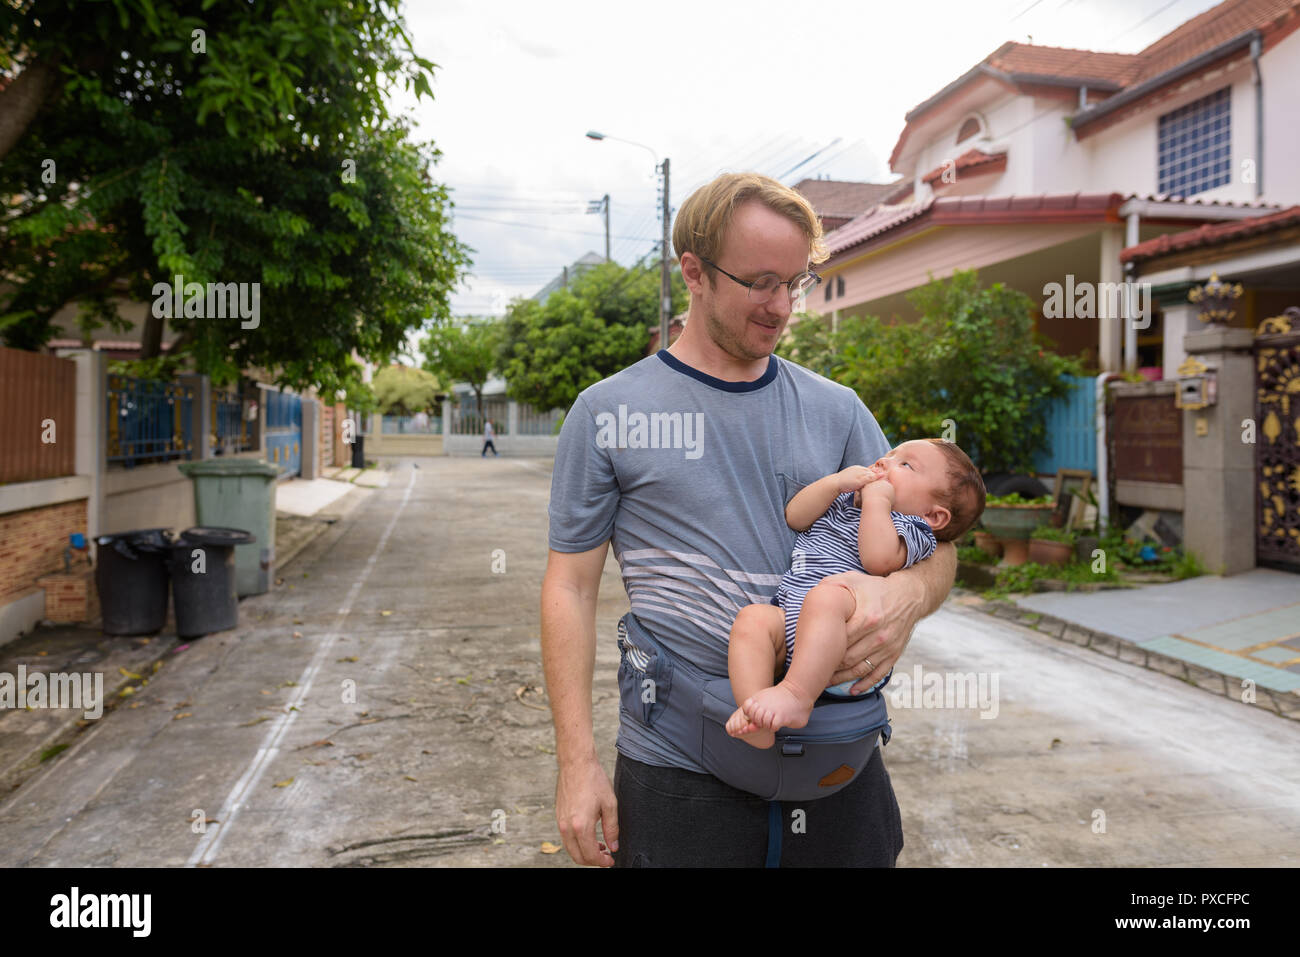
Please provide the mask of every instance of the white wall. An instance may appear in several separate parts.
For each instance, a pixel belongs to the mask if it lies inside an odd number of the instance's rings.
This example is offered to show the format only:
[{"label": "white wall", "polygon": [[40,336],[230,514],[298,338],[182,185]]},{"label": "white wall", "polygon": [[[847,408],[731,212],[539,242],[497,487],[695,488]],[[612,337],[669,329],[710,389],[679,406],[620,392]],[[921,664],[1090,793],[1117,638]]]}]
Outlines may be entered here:
[{"label": "white wall", "polygon": [[[1261,58],[1264,98],[1264,132],[1263,197],[1265,201],[1288,205],[1300,203],[1300,125],[1297,121],[1297,113],[1300,108],[1300,30],[1294,32]],[[1250,113],[1253,125],[1254,107],[1252,101]],[[1253,139],[1249,149],[1253,155]]]}]

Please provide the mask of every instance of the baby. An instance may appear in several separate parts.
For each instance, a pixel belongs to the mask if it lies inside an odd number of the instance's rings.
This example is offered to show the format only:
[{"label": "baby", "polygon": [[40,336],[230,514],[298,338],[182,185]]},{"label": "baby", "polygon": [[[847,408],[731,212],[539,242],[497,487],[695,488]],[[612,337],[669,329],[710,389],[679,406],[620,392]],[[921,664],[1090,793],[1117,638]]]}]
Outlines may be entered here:
[{"label": "baby", "polygon": [[[753,604],[741,609],[732,627],[729,648],[729,674],[735,700],[741,704],[726,723],[728,733],[762,749],[772,746],[776,729],[805,727],[815,702],[846,654],[848,623],[857,605],[851,588],[838,582],[820,582],[827,576],[852,570],[884,576],[930,556],[939,540],[956,540],[974,524],[984,510],[985,488],[978,471],[958,446],[941,438],[906,441],[870,467],[853,466],[810,484],[792,498],[785,510],[788,525],[801,533],[796,539],[794,567],[782,577],[773,604]],[[851,680],[825,690],[834,697],[850,697]],[[888,681],[888,675],[869,690],[876,691]]]}]

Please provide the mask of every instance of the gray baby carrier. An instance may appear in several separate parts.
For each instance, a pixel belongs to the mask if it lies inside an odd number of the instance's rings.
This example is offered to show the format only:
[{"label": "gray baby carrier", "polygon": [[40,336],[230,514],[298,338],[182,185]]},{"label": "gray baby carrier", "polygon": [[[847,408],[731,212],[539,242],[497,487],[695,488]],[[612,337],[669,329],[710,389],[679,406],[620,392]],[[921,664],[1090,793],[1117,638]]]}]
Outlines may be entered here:
[{"label": "gray baby carrier", "polygon": [[823,696],[815,705],[808,724],[802,729],[777,731],[773,747],[762,750],[728,734],[724,725],[736,708],[729,678],[709,675],[682,658],[668,652],[629,611],[618,624],[620,708],[624,715],[661,734],[723,782],[771,801],[809,801],[834,794],[854,780],[873,755],[878,740],[887,744],[891,734],[886,704],[880,691],[849,700]]}]

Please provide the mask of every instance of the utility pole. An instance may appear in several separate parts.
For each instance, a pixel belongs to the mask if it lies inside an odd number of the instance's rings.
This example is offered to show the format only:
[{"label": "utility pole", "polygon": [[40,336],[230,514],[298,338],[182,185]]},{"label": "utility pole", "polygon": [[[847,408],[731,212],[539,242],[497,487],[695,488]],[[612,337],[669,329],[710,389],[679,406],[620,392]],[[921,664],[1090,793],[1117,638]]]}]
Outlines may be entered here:
[{"label": "utility pole", "polygon": [[670,192],[670,161],[666,157],[661,164],[663,179],[663,209],[661,263],[660,326],[659,348],[668,349],[670,342],[671,302],[670,267],[670,219],[671,215]]},{"label": "utility pole", "polygon": [[610,198],[609,194],[604,194],[603,199],[605,226],[605,258],[607,263],[611,261],[610,232]]}]

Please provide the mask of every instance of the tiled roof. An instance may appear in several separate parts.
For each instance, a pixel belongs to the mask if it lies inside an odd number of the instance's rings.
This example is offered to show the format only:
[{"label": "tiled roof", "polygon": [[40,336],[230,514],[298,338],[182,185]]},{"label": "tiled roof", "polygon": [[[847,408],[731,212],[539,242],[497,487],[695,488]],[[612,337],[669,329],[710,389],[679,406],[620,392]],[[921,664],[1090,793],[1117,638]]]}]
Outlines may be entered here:
[{"label": "tiled roof", "polygon": [[1127,85],[1141,69],[1141,55],[1114,53],[1007,42],[982,62],[1007,74],[1098,81],[1104,84]]},{"label": "tiled roof", "polygon": [[1189,20],[1148,46],[1137,55],[1142,59],[1142,70],[1129,82],[1140,82],[1156,76],[1249,30],[1271,28],[1290,18],[1300,15],[1300,5],[1294,0],[1226,0],[1220,4]]},{"label": "tiled roof", "polygon": [[792,186],[808,200],[819,216],[834,218],[854,218],[882,200],[885,195],[895,189],[896,183],[887,184],[811,179],[805,179]]},{"label": "tiled roof", "polygon": [[[954,159],[952,168],[955,174],[967,173],[998,164],[1004,169],[1008,153],[1004,152],[992,154],[976,149],[970,149]],[[937,167],[922,177],[924,182],[931,183],[941,178],[947,168],[946,164]],[[995,171],[990,168],[989,172]]]},{"label": "tiled roof", "polygon": [[[1019,86],[1050,85],[1091,85],[1094,90],[1122,93],[1133,89],[1132,97],[1144,97],[1136,88],[1254,29],[1265,33],[1265,49],[1300,23],[1300,0],[1227,0],[1189,20],[1135,54],[1128,54],[1031,45],[1008,41],[966,73],[908,112],[907,123],[890,157],[891,169],[896,163],[914,121],[974,79],[992,76]],[[1084,110],[1076,118],[1080,127],[1092,120]],[[1108,102],[1103,99],[1093,109]]]},{"label": "tiled roof", "polygon": [[1300,205],[1259,216],[1235,221],[1203,226],[1181,232],[1160,236],[1124,249],[1120,254],[1120,262],[1137,262],[1196,248],[1220,245],[1236,240],[1300,225]]}]

